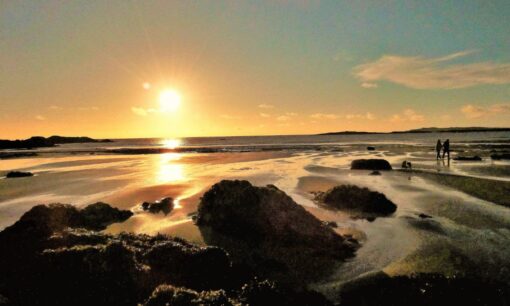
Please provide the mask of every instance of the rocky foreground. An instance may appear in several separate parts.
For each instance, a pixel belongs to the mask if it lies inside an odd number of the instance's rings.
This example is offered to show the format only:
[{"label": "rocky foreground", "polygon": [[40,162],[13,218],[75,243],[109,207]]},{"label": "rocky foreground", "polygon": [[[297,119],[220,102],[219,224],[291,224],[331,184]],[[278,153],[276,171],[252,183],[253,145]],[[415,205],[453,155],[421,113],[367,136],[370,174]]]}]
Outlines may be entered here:
[{"label": "rocky foreground", "polygon": [[[161,235],[153,236],[128,234],[110,235],[99,232],[110,224],[128,219],[133,213],[113,208],[104,203],[96,203],[79,210],[70,205],[57,204],[36,206],[26,213],[13,225],[0,232],[0,305],[283,305],[334,305],[321,294],[307,290],[307,284],[311,281],[327,277],[334,271],[334,267],[353,256],[359,245],[354,239],[341,236],[306,211],[283,192],[273,186],[256,187],[245,181],[221,181],[206,192],[200,202],[196,222],[209,246],[199,246],[181,239]],[[339,289],[335,301],[341,305],[430,305],[442,302],[467,305],[506,305],[510,300],[509,285],[483,282],[466,276],[448,279],[440,275],[424,275],[392,277],[379,273],[346,284]]]}]

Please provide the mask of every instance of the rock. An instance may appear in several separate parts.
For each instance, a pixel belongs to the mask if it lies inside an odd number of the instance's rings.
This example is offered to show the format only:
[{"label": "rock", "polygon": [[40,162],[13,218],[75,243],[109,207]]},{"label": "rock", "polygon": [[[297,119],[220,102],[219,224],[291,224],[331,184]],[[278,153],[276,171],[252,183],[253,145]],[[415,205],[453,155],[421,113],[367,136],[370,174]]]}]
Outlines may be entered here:
[{"label": "rock", "polygon": [[334,221],[323,221],[324,224],[329,227],[333,228],[337,228],[338,226],[336,222]]},{"label": "rock", "polygon": [[482,158],[478,156],[458,156],[454,158],[453,159],[453,160],[458,161],[482,161]]},{"label": "rock", "polygon": [[38,154],[34,152],[12,152],[14,153],[6,152],[0,152],[0,159],[9,159],[16,158],[29,157],[33,157],[38,156]]},{"label": "rock", "polygon": [[25,177],[29,177],[33,176],[33,173],[29,172],[14,171],[10,171],[12,172],[7,173],[6,178],[16,178]]},{"label": "rock", "polygon": [[353,160],[351,163],[351,169],[354,170],[392,170],[392,168],[388,161],[387,161],[383,159],[356,159],[358,160]]},{"label": "rock", "polygon": [[376,148],[372,146],[368,146],[366,149],[369,151],[374,151]]},{"label": "rock", "polygon": [[325,263],[330,274],[332,265],[352,256],[357,245],[347,241],[308,212],[275,186],[259,187],[252,186],[248,181],[229,181],[225,180],[212,186],[203,196],[199,204],[196,222],[206,242],[211,245],[216,245],[226,249],[233,257],[235,261],[249,266],[265,277],[273,277],[282,282],[295,281],[301,282],[307,279],[316,277],[324,271],[320,269]]},{"label": "rock", "polygon": [[170,213],[173,209],[174,207],[173,198],[169,197],[168,197],[158,201],[152,203],[148,202],[146,202],[142,203],[142,209],[151,213],[156,214],[160,212],[162,212],[166,215]]},{"label": "rock", "polygon": [[0,276],[0,292],[14,305],[33,305],[35,300],[38,305],[143,305],[172,305],[231,305],[240,305],[242,301],[250,305],[257,305],[256,301],[265,301],[269,298],[285,302],[280,305],[292,305],[304,301],[311,305],[328,305],[324,297],[316,293],[277,286],[272,282],[253,280],[253,274],[242,267],[233,265],[228,254],[220,248],[194,245],[182,239],[159,235],[155,236],[128,234],[110,235],[82,228],[83,223],[103,223],[104,217],[96,218],[98,212],[115,215],[113,211],[104,207],[104,203],[96,203],[80,211],[71,205],[39,205],[24,214],[18,222],[0,232]]},{"label": "rock", "polygon": [[422,213],[421,212],[418,216],[423,219],[432,218],[432,216]]},{"label": "rock", "polygon": [[134,214],[130,211],[126,210],[120,210],[116,208],[112,207],[108,204],[100,202],[89,205],[80,211],[82,221],[82,227],[89,229],[96,230],[102,230],[106,228],[109,224],[119,222],[123,222],[129,218]]},{"label": "rock", "polygon": [[402,162],[401,168],[404,169],[412,169],[412,163],[406,160]]},{"label": "rock", "polygon": [[365,218],[369,217],[384,216],[390,215],[396,211],[397,207],[394,203],[387,199],[385,195],[379,192],[371,191],[367,188],[362,188],[352,185],[341,185],[333,188],[324,193],[318,194],[315,199],[319,202],[322,203],[331,208],[347,211],[355,217],[360,217]]},{"label": "rock", "polygon": [[232,303],[226,295],[225,291],[221,290],[213,291],[204,291],[200,292],[180,287],[175,287],[171,285],[159,285],[154,291],[149,298],[142,306],[161,306],[172,305],[179,306],[198,305],[203,306],[222,305],[226,306],[237,305]]},{"label": "rock", "polygon": [[381,172],[376,170],[377,171],[373,171],[368,175],[373,175],[377,176],[381,175]]},{"label": "rock", "polygon": [[491,159],[496,160],[509,160],[510,158],[510,153],[503,153],[499,154],[493,154],[491,155]]},{"label": "rock", "polygon": [[420,306],[431,305],[504,305],[510,298],[510,288],[507,284],[489,281],[474,277],[465,276],[449,277],[438,274],[418,274],[407,276],[397,276],[391,277],[382,272],[345,283],[340,290],[339,297],[342,301],[341,305],[364,305],[368,306],[383,305],[405,306],[410,305]]},{"label": "rock", "polygon": [[110,224],[124,221],[133,215],[131,211],[122,211],[111,207],[107,204],[103,203],[96,203],[88,206],[81,210],[79,210],[74,206],[67,204],[62,204],[38,205],[33,207],[20,218],[16,223],[6,229],[1,233],[8,234],[18,235],[22,232],[27,232],[42,237],[50,236],[54,231],[60,231],[68,227],[73,228],[82,228],[94,230],[103,230]]}]

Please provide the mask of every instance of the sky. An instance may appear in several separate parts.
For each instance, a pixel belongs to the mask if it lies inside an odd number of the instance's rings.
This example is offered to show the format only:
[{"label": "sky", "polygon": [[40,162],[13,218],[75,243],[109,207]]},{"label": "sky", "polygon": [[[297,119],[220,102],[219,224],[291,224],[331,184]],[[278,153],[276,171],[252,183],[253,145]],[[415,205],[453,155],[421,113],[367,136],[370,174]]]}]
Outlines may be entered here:
[{"label": "sky", "polygon": [[[509,127],[510,121],[510,1],[383,1],[302,0],[298,1],[132,1],[14,1],[0,0],[0,138],[25,138],[34,135],[83,135],[100,138],[114,138],[307,134],[346,130],[369,131],[396,131],[422,127],[473,126]],[[173,99],[161,101],[170,92]]]}]

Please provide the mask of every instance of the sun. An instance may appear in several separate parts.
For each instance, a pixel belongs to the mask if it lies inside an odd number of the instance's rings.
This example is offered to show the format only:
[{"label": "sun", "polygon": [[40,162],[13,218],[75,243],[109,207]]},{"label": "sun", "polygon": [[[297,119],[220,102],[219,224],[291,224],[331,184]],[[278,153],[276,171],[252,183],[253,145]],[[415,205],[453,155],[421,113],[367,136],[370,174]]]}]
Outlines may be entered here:
[{"label": "sun", "polygon": [[159,96],[160,110],[163,112],[172,112],[176,111],[179,107],[181,102],[181,97],[179,93],[175,90],[171,89],[166,89],[161,92]]}]

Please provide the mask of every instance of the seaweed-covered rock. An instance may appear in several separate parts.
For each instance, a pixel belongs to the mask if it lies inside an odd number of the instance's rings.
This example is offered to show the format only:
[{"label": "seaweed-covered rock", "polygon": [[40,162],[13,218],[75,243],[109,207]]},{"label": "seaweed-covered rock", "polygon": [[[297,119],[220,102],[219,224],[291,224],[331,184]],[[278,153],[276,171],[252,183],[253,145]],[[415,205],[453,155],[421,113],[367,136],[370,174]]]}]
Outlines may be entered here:
[{"label": "seaweed-covered rock", "polygon": [[[136,305],[146,301],[146,305],[229,305],[230,301],[247,301],[266,300],[266,291],[243,287],[253,279],[253,274],[242,267],[233,265],[228,254],[220,248],[198,246],[181,239],[160,235],[155,236],[128,234],[111,235],[85,229],[83,212],[70,205],[40,205],[29,211],[14,225],[0,232],[0,248],[2,252],[0,259],[0,291],[3,296],[8,297],[7,305]],[[303,297],[314,298],[317,302],[325,299],[316,293],[287,289],[276,290],[281,294],[280,299],[298,301]],[[88,209],[86,216],[95,216],[96,211],[103,211],[103,205],[95,205]],[[95,220],[92,224],[103,222],[94,218],[84,220]]]},{"label": "seaweed-covered rock", "polygon": [[491,155],[491,159],[496,160],[510,160],[510,153],[501,153],[499,154],[493,154]]},{"label": "seaweed-covered rock", "polygon": [[168,197],[158,201],[152,203],[148,202],[146,202],[142,203],[142,209],[151,213],[155,214],[161,212],[162,212],[166,215],[170,213],[173,209],[174,207],[174,203],[173,198],[169,197]]},{"label": "seaweed-covered rock", "polygon": [[401,306],[414,305],[418,306],[435,305],[507,305],[510,298],[510,288],[507,284],[492,282],[469,276],[449,277],[438,274],[417,274],[409,276],[399,276],[391,277],[381,272],[344,284],[339,293],[341,301],[340,305],[388,305]]},{"label": "seaweed-covered rock", "polygon": [[351,162],[351,169],[354,170],[392,170],[392,168],[389,162],[383,159],[356,159]]},{"label": "seaweed-covered rock", "polygon": [[318,193],[315,198],[318,202],[322,203],[331,208],[347,211],[355,217],[367,217],[386,216],[396,212],[397,207],[394,203],[387,199],[385,195],[376,191],[372,191],[367,188],[363,188],[353,185],[341,185],[333,188],[324,193]]},{"label": "seaweed-covered rock", "polygon": [[7,172],[6,178],[14,178],[29,177],[33,176],[33,173],[29,172],[16,171],[12,171],[8,173]]},{"label": "seaweed-covered rock", "polygon": [[453,160],[458,161],[482,161],[482,158],[479,156],[458,156],[454,158],[453,159]]},{"label": "seaweed-covered rock", "polygon": [[239,262],[246,264],[265,276],[274,277],[282,281],[303,281],[307,278],[312,278],[323,271],[319,267],[327,261],[331,272],[331,265],[353,255],[356,245],[346,240],[308,212],[275,186],[259,187],[252,186],[248,181],[229,181],[225,180],[214,185],[204,195],[199,205],[196,222],[208,244],[222,246]]},{"label": "seaweed-covered rock", "polygon": [[198,292],[190,289],[164,284],[166,285],[161,285],[156,288],[151,295],[143,305],[144,306],[167,306],[165,305],[180,306],[199,305],[202,306],[226,306],[235,305],[226,295],[225,291],[221,290],[211,291],[206,291]]}]

